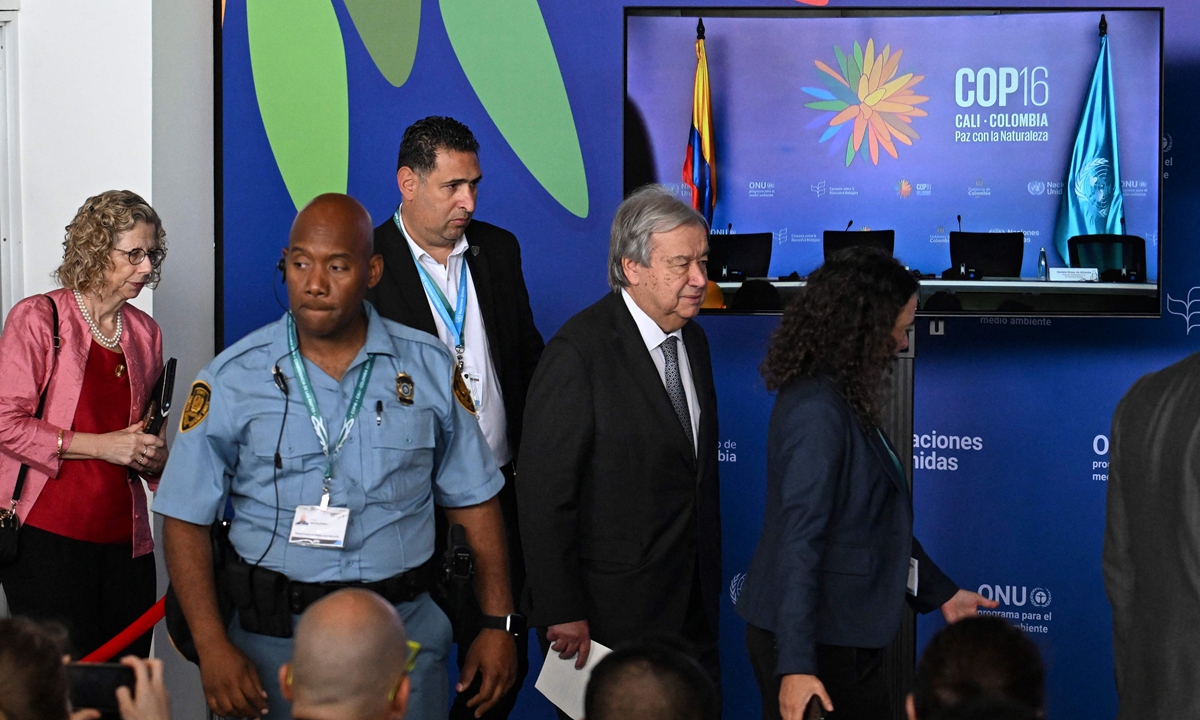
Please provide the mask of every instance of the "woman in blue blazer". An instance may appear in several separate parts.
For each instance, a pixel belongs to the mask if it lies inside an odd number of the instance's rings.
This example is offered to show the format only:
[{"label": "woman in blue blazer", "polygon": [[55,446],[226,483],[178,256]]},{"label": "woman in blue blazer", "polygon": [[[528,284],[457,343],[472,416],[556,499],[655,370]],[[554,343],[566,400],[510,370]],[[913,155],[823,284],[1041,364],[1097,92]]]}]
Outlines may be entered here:
[{"label": "woman in blue blazer", "polygon": [[767,504],[762,533],[736,609],[747,622],[747,646],[763,698],[763,719],[800,719],[812,696],[819,696],[830,718],[875,720],[891,716],[883,674],[883,650],[896,636],[906,598],[922,613],[940,608],[950,623],[995,603],[956,586],[927,556],[913,535],[911,489],[896,451],[879,427],[882,383],[897,353],[907,348],[907,333],[914,321],[918,283],[906,269],[884,252],[863,248],[843,250],[811,274],[801,295],[785,312],[762,368],[769,389],[778,392],[770,422],[767,449]]}]

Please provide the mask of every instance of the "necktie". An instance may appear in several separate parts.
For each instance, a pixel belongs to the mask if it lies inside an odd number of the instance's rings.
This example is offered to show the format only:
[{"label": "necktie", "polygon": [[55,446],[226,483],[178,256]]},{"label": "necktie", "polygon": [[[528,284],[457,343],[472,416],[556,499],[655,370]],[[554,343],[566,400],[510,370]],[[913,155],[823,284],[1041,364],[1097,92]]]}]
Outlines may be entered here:
[{"label": "necktie", "polygon": [[691,419],[686,396],[681,380],[678,357],[678,338],[674,336],[668,336],[661,345],[664,357],[664,367],[665,385],[671,402],[688,438],[694,449],[694,440]]}]

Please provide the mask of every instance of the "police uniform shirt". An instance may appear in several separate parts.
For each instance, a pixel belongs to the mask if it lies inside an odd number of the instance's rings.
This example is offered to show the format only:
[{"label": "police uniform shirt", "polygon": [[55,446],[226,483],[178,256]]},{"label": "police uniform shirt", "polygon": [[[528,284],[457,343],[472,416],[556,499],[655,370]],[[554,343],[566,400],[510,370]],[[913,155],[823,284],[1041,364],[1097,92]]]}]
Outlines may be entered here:
[{"label": "police uniform shirt", "polygon": [[[351,509],[343,549],[305,547],[287,543],[296,507],[320,504],[326,461],[308,415],[288,352],[285,318],[259,329],[219,355],[199,375],[181,415],[180,427],[152,509],[157,513],[200,525],[212,524],[229,496],[235,513],[229,537],[240,557],[253,564],[266,550],[261,565],[303,582],[377,581],[417,567],[433,554],[435,542],[433,503],[457,508],[483,502],[498,494],[504,480],[474,417],[456,400],[452,385],[454,363],[447,350],[433,337],[382,318],[365,302],[368,319],[367,341],[339,383],[305,358],[304,362],[332,444],[339,434],[361,367],[370,353],[377,356],[360,413],[333,467],[329,506]],[[412,404],[404,404],[398,399],[397,374],[403,372],[412,378]],[[289,398],[276,386],[271,372],[277,364],[287,379]],[[273,467],[277,444],[283,468]]]}]

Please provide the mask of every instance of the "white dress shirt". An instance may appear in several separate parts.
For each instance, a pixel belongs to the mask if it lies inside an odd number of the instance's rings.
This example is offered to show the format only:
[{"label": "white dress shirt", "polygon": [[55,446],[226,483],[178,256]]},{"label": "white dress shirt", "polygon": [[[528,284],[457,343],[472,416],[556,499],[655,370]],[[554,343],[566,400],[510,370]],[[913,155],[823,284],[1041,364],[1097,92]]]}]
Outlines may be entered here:
[{"label": "white dress shirt", "polygon": [[[466,272],[468,284],[467,301],[463,332],[463,362],[468,385],[476,406],[476,418],[498,464],[502,467],[512,460],[512,452],[507,438],[506,415],[502,395],[494,365],[469,265]],[[457,301],[459,281],[468,245],[466,234],[457,242],[444,267],[412,240],[411,236],[403,226],[402,219],[401,230],[414,257],[451,303]],[[436,305],[439,301],[425,293],[440,339],[456,358],[457,352],[452,334],[441,317]]]},{"label": "white dress shirt", "polygon": [[677,337],[677,342],[680,377],[685,394],[691,421],[694,450],[698,453],[698,434],[700,415],[700,409],[681,329],[667,334],[636,303],[626,290],[622,289],[621,295],[633,318],[661,379],[666,387],[665,370],[665,357],[661,346],[667,337]]}]

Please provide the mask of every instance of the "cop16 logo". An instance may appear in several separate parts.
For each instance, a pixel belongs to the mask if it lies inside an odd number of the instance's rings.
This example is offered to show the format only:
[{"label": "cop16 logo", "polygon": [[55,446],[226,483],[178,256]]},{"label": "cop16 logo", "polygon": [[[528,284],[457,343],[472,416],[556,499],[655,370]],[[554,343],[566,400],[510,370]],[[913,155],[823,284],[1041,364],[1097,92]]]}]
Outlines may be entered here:
[{"label": "cop16 logo", "polygon": [[[976,105],[983,107],[1008,107],[1009,96],[1020,91],[1023,106],[1033,105],[1040,107],[1046,105],[1049,99],[1048,69],[1042,65],[1032,68],[1026,67],[1019,70],[1013,67],[960,68],[955,75],[955,97],[957,105],[964,108]],[[1017,98],[1012,98],[1013,104],[1017,103]]]}]

